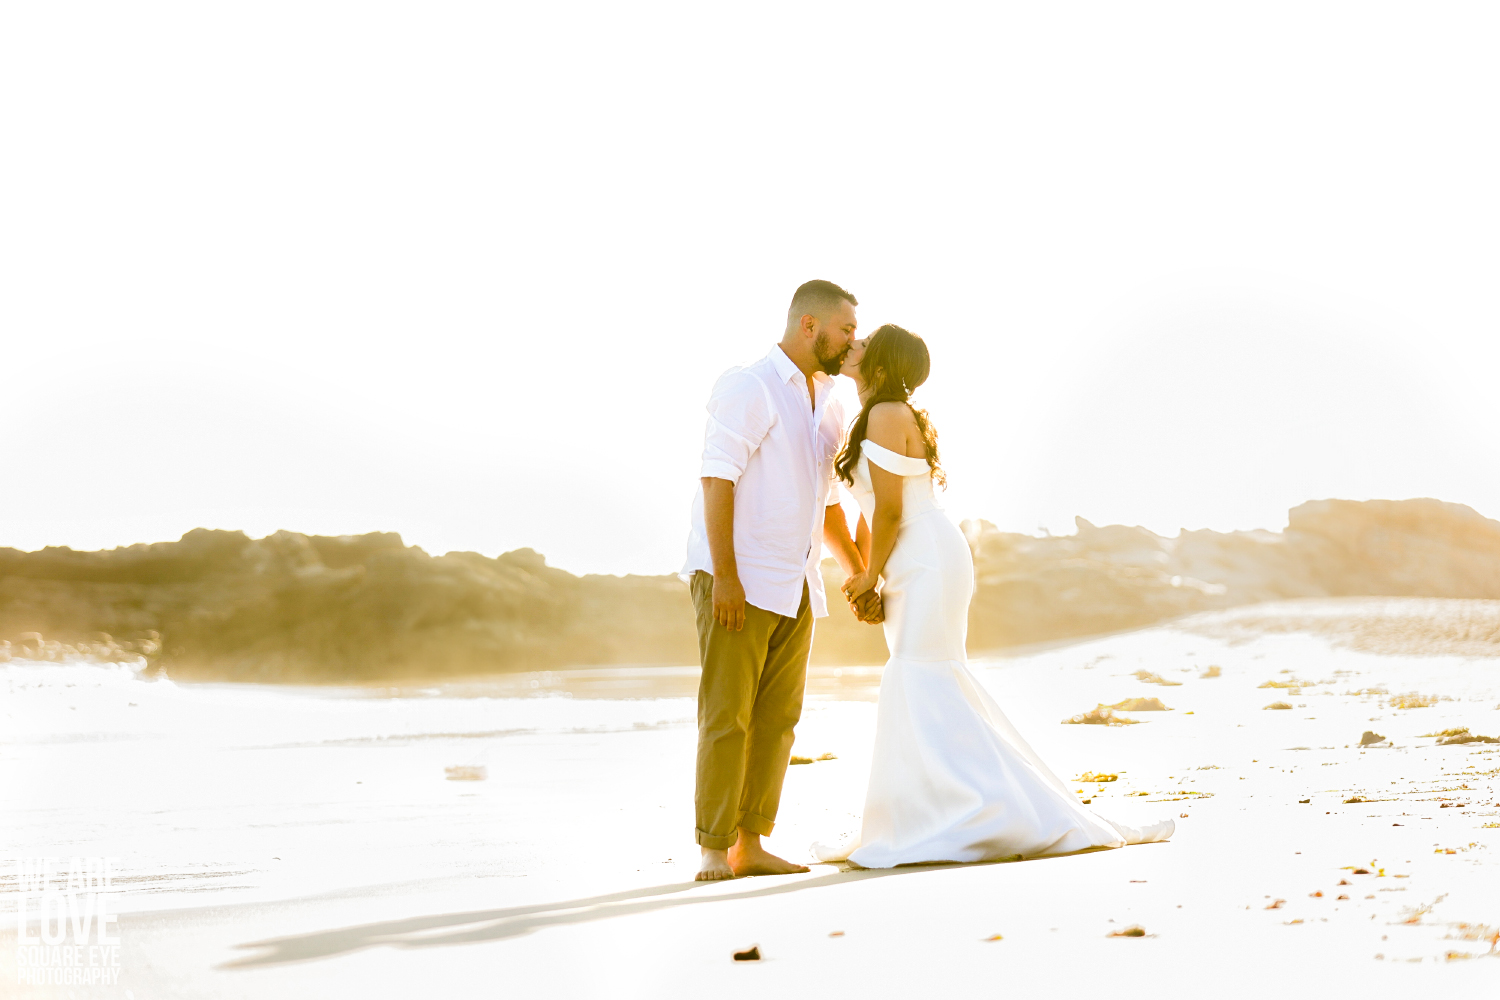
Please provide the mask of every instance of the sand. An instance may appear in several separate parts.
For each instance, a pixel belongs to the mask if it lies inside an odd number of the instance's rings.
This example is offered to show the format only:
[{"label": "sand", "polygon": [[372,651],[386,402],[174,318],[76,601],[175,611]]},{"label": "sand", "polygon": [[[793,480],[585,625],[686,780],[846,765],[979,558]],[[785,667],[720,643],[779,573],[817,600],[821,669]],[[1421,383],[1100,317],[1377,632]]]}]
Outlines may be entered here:
[{"label": "sand", "polygon": [[[1226,625],[1229,613],[976,664],[976,672],[1039,751],[1070,780],[1092,771],[1118,780],[1075,784],[1100,812],[1128,821],[1179,818],[1172,843],[1036,861],[859,872],[818,864],[807,875],[692,883],[693,669],[556,671],[448,687],[378,690],[152,683],[100,665],[7,665],[0,669],[0,784],[5,912],[15,913],[14,857],[111,855],[120,858],[109,905],[120,914],[121,972],[116,987],[18,987],[15,918],[0,925],[0,995],[28,996],[330,997],[440,994],[569,997],[936,995],[1052,996],[1095,989],[1131,996],[1352,995],[1369,990],[1489,990],[1500,967],[1482,928],[1500,928],[1500,745],[1437,745],[1445,728],[1500,736],[1500,673],[1475,636],[1486,602],[1433,602],[1427,615],[1377,599],[1265,606]],[[879,668],[817,669],[794,753],[835,758],[791,768],[773,849],[805,860],[809,844],[854,829],[862,802]],[[1093,706],[1164,695],[1172,711],[1140,712],[1131,727],[1060,725]],[[1399,635],[1384,653],[1353,635]],[[1180,684],[1167,689],[1138,680],[1140,670]],[[1366,729],[1387,739],[1361,748]],[[760,961],[732,960],[755,945]]]}]

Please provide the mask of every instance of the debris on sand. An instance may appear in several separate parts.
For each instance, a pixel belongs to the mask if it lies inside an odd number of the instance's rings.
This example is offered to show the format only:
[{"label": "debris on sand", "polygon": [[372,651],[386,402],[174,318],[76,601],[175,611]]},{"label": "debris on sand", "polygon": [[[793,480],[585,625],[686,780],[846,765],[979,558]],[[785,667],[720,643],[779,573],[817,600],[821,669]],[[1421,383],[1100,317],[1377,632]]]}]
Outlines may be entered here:
[{"label": "debris on sand", "polygon": [[982,939],[983,941],[990,942],[1003,940],[1003,936],[999,934],[995,934]]},{"label": "debris on sand", "polygon": [[1437,905],[1443,902],[1447,894],[1440,895],[1431,903],[1420,904],[1414,907],[1405,907],[1400,915],[1402,923],[1412,925],[1420,924],[1423,917],[1432,912]]},{"label": "debris on sand", "polygon": [[1115,715],[1113,709],[1109,706],[1100,704],[1096,709],[1062,720],[1062,724],[1109,725],[1111,726],[1137,724],[1139,720],[1134,720]]},{"label": "debris on sand", "polygon": [[1282,899],[1277,899],[1263,909],[1270,910],[1278,909],[1285,905],[1286,900]]},{"label": "debris on sand", "polygon": [[733,953],[733,961],[758,961],[762,959],[757,945],[753,945],[745,951],[738,951]]},{"label": "debris on sand", "polygon": [[1164,686],[1181,686],[1181,682],[1168,680],[1163,678],[1158,674],[1141,669],[1136,671],[1134,675],[1139,681]]},{"label": "debris on sand", "polygon": [[1287,702],[1277,701],[1264,706],[1264,710],[1290,710],[1294,707]]},{"label": "debris on sand", "polygon": [[1200,679],[1208,679],[1217,678],[1222,676],[1222,671],[1220,667],[1216,665],[1210,665],[1203,674],[1200,675]]},{"label": "debris on sand", "polygon": [[1462,940],[1485,941],[1491,945],[1489,954],[1500,954],[1500,929],[1481,924],[1455,923],[1449,925],[1453,932],[1444,937],[1448,940]]},{"label": "debris on sand", "polygon": [[480,781],[487,780],[487,768],[483,766],[451,766],[445,768],[446,780],[455,781]]},{"label": "debris on sand", "polygon": [[1367,746],[1386,741],[1386,737],[1369,730],[1365,730],[1362,734],[1359,744],[1361,746]]},{"label": "debris on sand", "polygon": [[1121,930],[1113,931],[1106,935],[1108,937],[1128,937],[1137,938],[1146,937],[1147,935],[1143,927],[1139,925],[1132,925]]},{"label": "debris on sand", "polygon": [[796,765],[809,764],[819,761],[834,760],[838,758],[829,752],[816,757],[810,757],[794,755],[790,758],[789,764]]},{"label": "debris on sand", "polygon": [[1500,738],[1469,734],[1465,730],[1465,733],[1438,740],[1438,745],[1460,745],[1474,743],[1500,743]]},{"label": "debris on sand", "polygon": [[1414,693],[1409,693],[1393,697],[1389,703],[1389,707],[1395,709],[1410,709],[1431,707],[1437,704],[1441,699],[1437,696],[1431,696]]},{"label": "debris on sand", "polygon": [[1080,782],[1113,782],[1118,780],[1118,774],[1099,772],[1086,772],[1076,780]]},{"label": "debris on sand", "polygon": [[1166,706],[1157,698],[1130,698],[1110,706],[1108,706],[1118,711],[1172,711]]},{"label": "debris on sand", "polygon": [[1452,727],[1436,732],[1421,734],[1422,738],[1442,738],[1466,735],[1470,732],[1467,727]]},{"label": "debris on sand", "polygon": [[830,932],[828,936],[831,938],[845,936],[845,931],[840,930]]},{"label": "debris on sand", "polygon": [[1284,681],[1268,680],[1257,687],[1261,689],[1289,689],[1296,693],[1300,693],[1301,688],[1307,686],[1311,686],[1310,682],[1305,682],[1298,680],[1292,679]]},{"label": "debris on sand", "polygon": [[1344,804],[1348,804],[1361,803],[1367,801],[1363,796],[1355,795],[1347,799],[1343,800]]}]

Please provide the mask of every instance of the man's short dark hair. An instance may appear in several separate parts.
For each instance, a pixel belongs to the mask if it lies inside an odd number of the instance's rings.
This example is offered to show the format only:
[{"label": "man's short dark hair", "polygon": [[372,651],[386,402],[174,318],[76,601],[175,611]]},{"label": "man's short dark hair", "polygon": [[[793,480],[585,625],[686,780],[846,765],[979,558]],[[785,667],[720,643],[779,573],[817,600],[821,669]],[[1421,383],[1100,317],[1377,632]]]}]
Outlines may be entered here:
[{"label": "man's short dark hair", "polygon": [[840,301],[846,301],[853,306],[857,306],[858,302],[854,295],[835,283],[818,278],[807,282],[798,287],[794,293],[789,309],[787,323],[788,329],[798,326],[802,315],[809,314],[822,317],[837,307]]}]

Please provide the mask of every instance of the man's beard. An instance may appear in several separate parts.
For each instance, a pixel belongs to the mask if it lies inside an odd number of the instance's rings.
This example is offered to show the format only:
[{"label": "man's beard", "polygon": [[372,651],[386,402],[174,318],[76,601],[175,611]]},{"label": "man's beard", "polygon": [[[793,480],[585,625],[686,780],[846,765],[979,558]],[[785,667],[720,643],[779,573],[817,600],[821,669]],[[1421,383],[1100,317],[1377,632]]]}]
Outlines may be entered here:
[{"label": "man's beard", "polygon": [[828,352],[831,348],[830,338],[826,331],[819,331],[814,346],[816,358],[823,372],[831,376],[839,374],[845,358],[853,346],[847,344],[830,357]]}]

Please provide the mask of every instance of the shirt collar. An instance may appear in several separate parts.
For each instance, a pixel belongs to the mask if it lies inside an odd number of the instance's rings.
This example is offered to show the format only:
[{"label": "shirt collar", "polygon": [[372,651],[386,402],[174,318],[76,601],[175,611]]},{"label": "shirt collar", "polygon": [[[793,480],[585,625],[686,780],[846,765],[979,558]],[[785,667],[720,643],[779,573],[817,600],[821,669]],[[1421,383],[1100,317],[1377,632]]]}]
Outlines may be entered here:
[{"label": "shirt collar", "polygon": [[[789,358],[781,347],[777,344],[771,351],[769,357],[773,366],[781,380],[785,382],[804,377],[799,367]],[[816,371],[813,375],[813,379],[820,387],[825,389],[831,387],[833,383],[833,378],[823,371]]]},{"label": "shirt collar", "polygon": [[786,382],[802,376],[800,368],[789,358],[780,345],[773,347],[769,355],[773,367],[782,381]]}]

